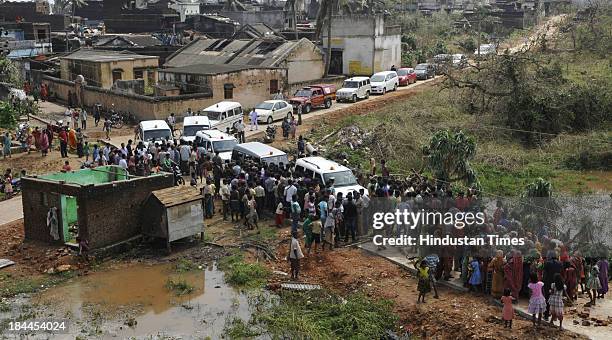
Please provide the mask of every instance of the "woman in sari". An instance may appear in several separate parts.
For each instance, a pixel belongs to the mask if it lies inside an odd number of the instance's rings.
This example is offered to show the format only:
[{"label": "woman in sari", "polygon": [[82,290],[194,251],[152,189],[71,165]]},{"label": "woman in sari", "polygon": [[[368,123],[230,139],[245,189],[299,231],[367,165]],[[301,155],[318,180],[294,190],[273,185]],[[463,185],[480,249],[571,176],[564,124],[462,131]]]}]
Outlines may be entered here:
[{"label": "woman in sari", "polygon": [[493,274],[491,293],[496,299],[502,296],[504,291],[504,267],[505,263],[503,255],[503,251],[497,249],[495,258],[489,263],[488,267],[488,271],[491,271]]}]

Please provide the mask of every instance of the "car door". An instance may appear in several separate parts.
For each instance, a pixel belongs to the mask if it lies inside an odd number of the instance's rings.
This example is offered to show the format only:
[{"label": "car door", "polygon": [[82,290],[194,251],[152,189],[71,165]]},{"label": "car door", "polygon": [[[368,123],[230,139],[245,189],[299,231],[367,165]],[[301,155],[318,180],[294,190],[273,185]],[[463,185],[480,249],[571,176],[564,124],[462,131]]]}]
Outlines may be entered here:
[{"label": "car door", "polygon": [[321,90],[319,89],[317,89],[313,91],[311,102],[312,101],[312,106],[319,106],[323,104],[323,102],[322,98],[323,94]]},{"label": "car door", "polygon": [[392,76],[391,74],[387,74],[385,78],[385,88],[387,92],[393,89],[392,80]]},{"label": "car door", "polygon": [[271,115],[273,120],[278,120],[282,115],[280,104],[280,102],[278,102],[274,104],[272,108]]},{"label": "car door", "polygon": [[285,102],[279,102],[280,107],[279,112],[278,119],[282,120],[283,119],[291,112],[292,112],[292,106],[288,104]]}]

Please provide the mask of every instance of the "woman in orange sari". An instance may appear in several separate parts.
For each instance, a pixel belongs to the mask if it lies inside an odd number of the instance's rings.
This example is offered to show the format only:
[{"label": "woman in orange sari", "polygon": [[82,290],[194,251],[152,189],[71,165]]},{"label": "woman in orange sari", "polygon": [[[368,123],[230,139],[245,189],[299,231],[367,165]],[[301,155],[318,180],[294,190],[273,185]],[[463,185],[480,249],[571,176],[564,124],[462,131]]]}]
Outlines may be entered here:
[{"label": "woman in orange sari", "polygon": [[504,287],[504,268],[505,262],[503,254],[503,251],[497,249],[495,258],[489,263],[488,267],[488,271],[492,271],[493,275],[491,291],[491,295],[497,298],[501,297],[503,295]]}]

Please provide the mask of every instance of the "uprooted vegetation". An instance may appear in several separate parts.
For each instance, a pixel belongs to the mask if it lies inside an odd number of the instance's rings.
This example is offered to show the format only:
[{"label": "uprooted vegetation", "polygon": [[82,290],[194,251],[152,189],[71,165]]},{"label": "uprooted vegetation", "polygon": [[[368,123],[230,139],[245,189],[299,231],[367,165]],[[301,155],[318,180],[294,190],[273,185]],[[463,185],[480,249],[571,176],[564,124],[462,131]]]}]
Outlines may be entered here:
[{"label": "uprooted vegetation", "polygon": [[259,288],[265,285],[267,279],[270,273],[266,267],[260,263],[250,263],[245,261],[243,253],[239,251],[234,251],[233,253],[220,259],[218,266],[221,270],[225,272],[225,281],[235,287],[248,289]]}]

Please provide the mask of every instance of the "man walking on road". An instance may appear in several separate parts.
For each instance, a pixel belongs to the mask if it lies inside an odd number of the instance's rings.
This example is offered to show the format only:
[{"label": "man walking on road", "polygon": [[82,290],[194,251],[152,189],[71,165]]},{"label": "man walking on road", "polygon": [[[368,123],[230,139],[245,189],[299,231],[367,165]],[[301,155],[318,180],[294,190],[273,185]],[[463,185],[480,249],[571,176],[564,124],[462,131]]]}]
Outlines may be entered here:
[{"label": "man walking on road", "polygon": [[250,131],[253,131],[253,125],[255,128],[255,130],[258,130],[258,123],[257,118],[258,120],[258,115],[254,107],[250,113],[249,112],[250,122]]},{"label": "man walking on road", "polygon": [[68,135],[65,128],[62,128],[58,135],[60,142],[60,149],[61,157],[63,158],[68,158],[67,151]]}]

